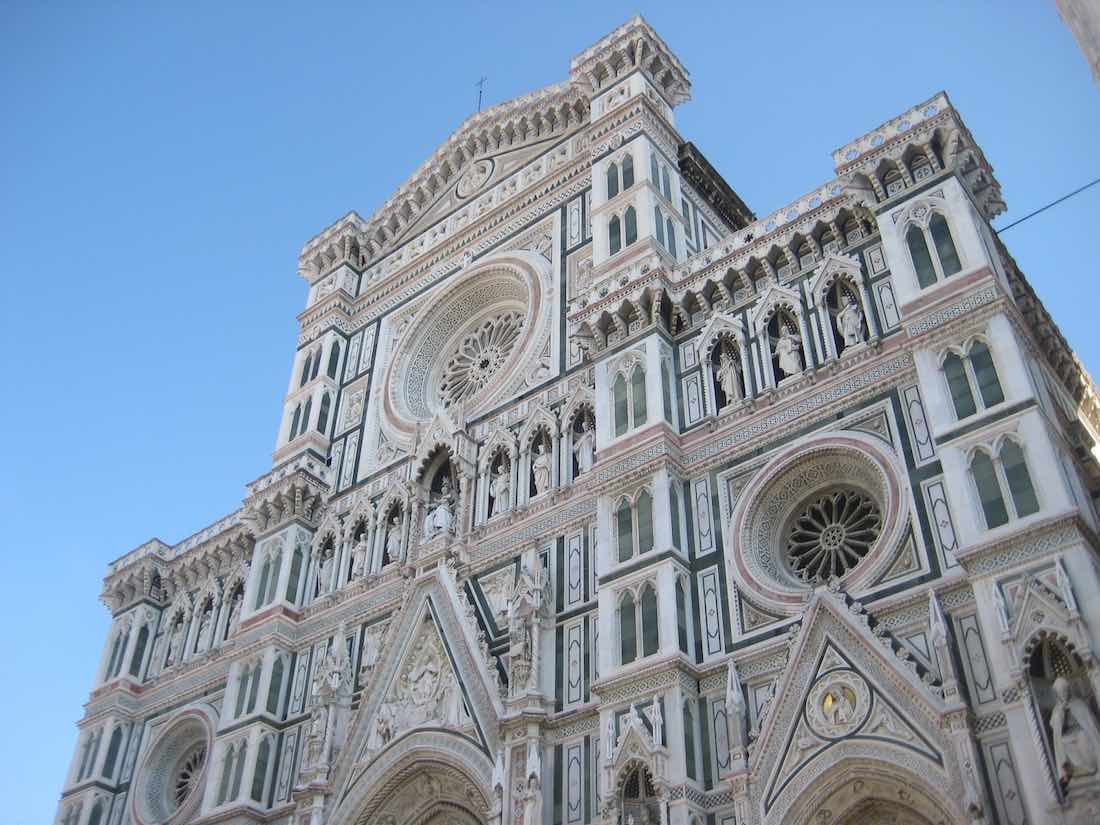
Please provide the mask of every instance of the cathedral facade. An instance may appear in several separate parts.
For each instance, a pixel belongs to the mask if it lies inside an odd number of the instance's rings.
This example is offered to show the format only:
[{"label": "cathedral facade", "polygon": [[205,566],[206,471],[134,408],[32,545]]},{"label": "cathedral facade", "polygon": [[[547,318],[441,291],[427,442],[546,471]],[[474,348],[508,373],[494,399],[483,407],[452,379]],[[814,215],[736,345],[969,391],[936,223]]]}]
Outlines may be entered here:
[{"label": "cathedral facade", "polygon": [[113,617],[56,815],[58,825],[277,823],[304,825],[838,825],[1030,825],[1100,822],[1100,719],[1098,521],[1100,407],[1095,387],[989,223],[1005,209],[990,163],[942,92],[833,152],[836,176],[779,210],[758,218],[676,125],[676,108],[692,94],[688,71],[645,21],[636,17],[572,59],[567,80],[471,116],[369,220],[351,212],[304,246],[298,272],[309,286],[270,472],[248,484],[240,509],[172,547],[154,539],[109,565],[102,596]]}]

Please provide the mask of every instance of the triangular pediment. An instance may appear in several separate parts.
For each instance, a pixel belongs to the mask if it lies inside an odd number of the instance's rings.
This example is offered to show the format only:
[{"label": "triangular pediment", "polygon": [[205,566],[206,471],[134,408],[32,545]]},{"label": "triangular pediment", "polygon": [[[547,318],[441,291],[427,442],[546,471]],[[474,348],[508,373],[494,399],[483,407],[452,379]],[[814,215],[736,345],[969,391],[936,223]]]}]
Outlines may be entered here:
[{"label": "triangular pediment", "polygon": [[948,762],[954,758],[949,741],[940,728],[947,709],[935,686],[922,681],[915,668],[898,657],[893,638],[871,631],[867,617],[857,605],[849,605],[843,593],[817,593],[809,605],[800,632],[791,649],[788,668],[780,680],[752,756],[750,769],[760,790],[761,814],[782,820],[781,812],[820,774],[821,759],[831,764],[847,757],[901,764],[911,771],[914,764],[943,788],[950,785]]},{"label": "triangular pediment", "polygon": [[411,585],[399,612],[390,621],[385,644],[376,665],[364,677],[364,691],[345,750],[348,762],[340,767],[340,783],[349,786],[375,759],[406,737],[420,730],[445,731],[470,741],[490,755],[499,747],[498,721],[504,710],[477,645],[475,630],[455,607],[460,601],[458,585],[448,573],[439,570]]}]

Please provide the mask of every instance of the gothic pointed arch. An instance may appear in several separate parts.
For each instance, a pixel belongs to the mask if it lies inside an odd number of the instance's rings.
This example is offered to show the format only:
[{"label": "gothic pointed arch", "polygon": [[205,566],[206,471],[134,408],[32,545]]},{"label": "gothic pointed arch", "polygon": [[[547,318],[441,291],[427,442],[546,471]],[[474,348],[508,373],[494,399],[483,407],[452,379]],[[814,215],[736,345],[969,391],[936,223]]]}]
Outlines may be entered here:
[{"label": "gothic pointed arch", "polygon": [[817,274],[810,280],[810,290],[816,304],[820,305],[825,299],[825,292],[840,278],[847,278],[853,283],[858,285],[862,276],[861,268],[859,263],[854,256],[838,254],[830,254],[825,259],[824,263],[819,266]]},{"label": "gothic pointed arch", "polygon": [[552,439],[557,435],[559,423],[555,415],[543,405],[539,404],[529,412],[525,423],[520,432],[519,441],[522,450],[530,448],[530,443],[540,428],[545,429]]},{"label": "gothic pointed arch", "polygon": [[764,329],[771,317],[777,310],[785,309],[791,312],[796,318],[801,319],[802,315],[801,300],[797,291],[774,283],[767,287],[750,314],[750,320],[754,329],[758,331]]},{"label": "gothic pointed arch", "polygon": [[576,415],[585,407],[595,410],[595,396],[591,388],[584,384],[580,384],[572,393],[562,409],[561,418],[563,426],[571,426]]},{"label": "gothic pointed arch", "polygon": [[622,717],[617,738],[604,765],[604,821],[617,821],[622,812],[627,785],[636,777],[639,784],[648,781],[652,786],[653,796],[662,801],[667,800],[669,789],[667,773],[668,748],[657,742],[636,708],[632,705],[629,711]]},{"label": "gothic pointed arch", "polygon": [[703,328],[696,342],[696,347],[701,361],[705,362],[709,360],[713,349],[724,335],[731,336],[740,348],[745,337],[744,326],[739,318],[720,312],[715,312]]}]

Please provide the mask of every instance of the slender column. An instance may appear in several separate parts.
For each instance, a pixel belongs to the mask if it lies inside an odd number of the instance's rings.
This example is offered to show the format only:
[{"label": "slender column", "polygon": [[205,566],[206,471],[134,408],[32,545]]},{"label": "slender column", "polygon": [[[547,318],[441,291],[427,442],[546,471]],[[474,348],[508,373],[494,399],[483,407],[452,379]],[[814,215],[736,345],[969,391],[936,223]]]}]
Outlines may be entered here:
[{"label": "slender column", "polygon": [[827,302],[823,301],[816,308],[818,320],[820,325],[826,351],[823,356],[823,360],[830,358],[838,358],[839,356],[835,348],[835,341],[833,333],[832,320],[828,307]]},{"label": "slender column", "polygon": [[510,470],[511,484],[509,492],[509,500],[507,504],[507,509],[511,510],[519,506],[520,501],[519,496],[519,451],[517,449],[510,452]]},{"label": "slender column", "polygon": [[750,364],[751,352],[742,347],[740,354],[740,362],[743,380],[743,399],[747,399],[753,397],[753,387],[750,370]]}]

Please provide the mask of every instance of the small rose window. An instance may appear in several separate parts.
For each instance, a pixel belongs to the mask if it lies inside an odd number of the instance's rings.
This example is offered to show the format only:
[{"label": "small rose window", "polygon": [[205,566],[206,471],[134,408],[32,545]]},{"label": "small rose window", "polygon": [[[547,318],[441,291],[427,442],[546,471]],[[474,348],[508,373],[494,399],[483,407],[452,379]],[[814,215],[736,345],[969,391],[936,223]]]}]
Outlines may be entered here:
[{"label": "small rose window", "polygon": [[881,530],[882,518],[878,505],[870,496],[856,490],[837,490],[816,495],[799,508],[789,527],[786,542],[788,562],[792,571],[806,583],[819,584],[834,578],[840,578],[855,568],[869,552]]}]

